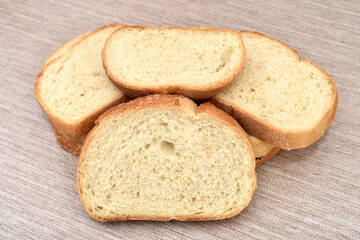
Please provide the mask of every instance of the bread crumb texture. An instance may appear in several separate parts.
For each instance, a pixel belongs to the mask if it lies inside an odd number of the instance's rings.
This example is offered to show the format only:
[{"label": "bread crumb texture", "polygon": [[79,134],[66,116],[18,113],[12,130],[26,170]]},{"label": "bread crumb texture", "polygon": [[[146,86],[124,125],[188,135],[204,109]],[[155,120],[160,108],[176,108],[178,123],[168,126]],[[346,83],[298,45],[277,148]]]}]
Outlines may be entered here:
[{"label": "bread crumb texture", "polygon": [[[110,37],[104,50],[104,62],[110,74],[111,79],[121,84],[149,88],[168,86],[178,86],[210,88],[218,85],[225,81],[229,82],[228,77],[231,81],[240,70],[240,66],[244,58],[244,46],[238,33],[230,30],[222,30],[210,28],[160,28],[160,29],[145,27],[126,27],[117,31]],[[236,70],[236,74],[232,76]]]},{"label": "bread crumb texture", "polygon": [[105,41],[110,34],[120,26],[117,25],[110,25],[94,32],[88,35],[67,52],[44,67],[43,71],[38,80],[38,93],[42,103],[47,110],[53,115],[66,122],[70,123],[81,119],[93,113],[95,109],[101,109],[117,99],[123,95],[112,83],[106,75],[103,67],[101,54]]},{"label": "bread crumb texture", "polygon": [[244,67],[233,83],[227,89],[215,96],[227,102],[231,102],[237,107],[269,124],[284,130],[296,131],[307,128],[314,125],[321,120],[327,110],[333,105],[336,92],[332,79],[322,70],[309,61],[304,59],[299,59],[295,51],[294,51],[280,42],[259,34],[245,31],[241,34],[247,50],[247,57]]},{"label": "bread crumb texture", "polygon": [[249,146],[232,128],[205,113],[197,113],[192,109],[185,110],[180,107],[165,108],[148,105],[148,107],[131,111],[114,111],[103,119],[92,132],[80,157],[78,171],[78,191],[85,209],[93,217],[99,220],[127,220],[131,219],[154,220],[168,220],[172,219],[185,220],[206,220],[226,218],[237,214],[248,204],[255,189],[256,179],[254,169],[254,159]]}]

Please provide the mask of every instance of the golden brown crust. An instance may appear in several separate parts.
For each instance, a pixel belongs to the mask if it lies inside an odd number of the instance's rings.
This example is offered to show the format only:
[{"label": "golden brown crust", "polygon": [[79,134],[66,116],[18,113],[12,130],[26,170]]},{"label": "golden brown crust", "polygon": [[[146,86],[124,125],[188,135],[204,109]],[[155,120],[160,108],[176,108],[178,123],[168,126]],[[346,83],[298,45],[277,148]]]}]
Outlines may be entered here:
[{"label": "golden brown crust", "polygon": [[[178,220],[181,221],[195,221],[216,220],[228,218],[236,215],[249,204],[256,188],[255,159],[251,143],[250,138],[236,121],[228,115],[210,103],[206,103],[202,104],[198,107],[193,101],[181,95],[156,94],[158,95],[151,95],[139,98],[110,109],[98,118],[94,127],[87,136],[79,158],[77,170],[77,191],[81,202],[86,212],[93,218],[99,221],[116,221],[139,220],[162,221]],[[149,215],[137,216],[129,216],[110,218],[106,218],[98,216],[87,210],[87,206],[86,203],[82,197],[82,191],[80,187],[81,177],[81,167],[88,147],[100,123],[115,114],[123,112],[128,112],[126,113],[150,107],[175,108],[194,115],[194,117],[198,114],[206,114],[216,120],[226,125],[236,132],[237,134],[243,141],[247,147],[252,159],[251,166],[252,170],[251,175],[253,182],[251,191],[245,205],[240,207],[239,209],[234,209],[220,216],[187,216],[157,217]]]},{"label": "golden brown crust", "polygon": [[171,29],[187,30],[196,31],[214,31],[229,32],[234,35],[239,35],[239,40],[240,45],[243,50],[243,53],[240,65],[235,69],[231,76],[225,79],[218,83],[204,87],[201,89],[194,87],[189,87],[185,85],[167,85],[156,87],[144,87],[133,85],[126,83],[120,79],[116,76],[112,74],[109,68],[109,64],[107,63],[106,50],[112,39],[118,31],[122,31],[128,29],[157,29],[153,27],[135,26],[127,26],[113,32],[106,41],[102,54],[103,60],[103,65],[107,75],[117,87],[127,95],[131,97],[136,97],[149,95],[154,94],[180,94],[195,100],[200,99],[205,99],[211,97],[215,95],[224,89],[231,84],[241,70],[245,62],[246,56],[246,49],[239,33],[235,31],[231,30],[223,29],[218,29],[211,27],[194,27],[190,28],[182,27],[169,27],[161,28],[158,30]]},{"label": "golden brown crust", "polygon": [[332,101],[331,105],[323,115],[320,121],[314,126],[302,132],[285,130],[274,126],[242,109],[240,106],[236,106],[230,102],[227,102],[217,96],[211,97],[211,102],[235,118],[248,133],[262,140],[285,149],[305,148],[320,138],[323,134],[326,128],[330,125],[334,118],[338,101],[336,87],[332,79],[327,72],[310,61],[303,58],[299,58],[297,52],[281,41],[268,37],[260,33],[247,31],[242,31],[239,33],[251,33],[268,38],[279,43],[294,53],[294,56],[300,61],[306,62],[312,65],[321,71],[327,78],[332,88]]},{"label": "golden brown crust", "polygon": [[75,139],[69,135],[63,132],[61,132],[53,126],[53,130],[56,137],[56,139],[58,143],[63,149],[72,154],[76,156],[78,156],[81,150],[83,143],[83,142],[78,139]]},{"label": "golden brown crust", "polygon": [[[82,146],[85,140],[86,136],[95,124],[95,120],[103,113],[107,110],[121,103],[127,102],[130,99],[124,95],[123,96],[104,107],[95,112],[91,115],[79,122],[75,125],[70,125],[63,122],[54,118],[49,117],[49,121],[52,123],[54,134],[55,132],[56,139],[59,144],[63,149],[76,156],[79,156]],[[48,117],[51,113],[46,113],[44,109],[44,111]],[[55,127],[60,125],[60,128]]]},{"label": "golden brown crust", "polygon": [[[95,119],[108,109],[129,100],[125,94],[122,95],[117,99],[111,102],[89,115],[72,123],[68,123],[59,118],[51,113],[47,106],[43,102],[40,95],[39,88],[41,81],[43,73],[49,65],[57,61],[61,56],[60,54],[57,58],[50,60],[47,64],[43,66],[40,72],[38,73],[34,88],[34,94],[36,99],[51,123],[58,142],[62,148],[74,155],[78,156],[80,152],[79,143],[83,143],[87,134],[91,129],[94,125]],[[83,40],[84,40],[93,34],[104,29],[104,28],[117,26],[120,27],[124,26],[124,24],[111,24],[98,29],[82,37],[80,41],[76,42],[70,49],[75,47]],[[72,147],[72,143],[74,146]]]},{"label": "golden brown crust", "polygon": [[278,153],[278,152],[282,149],[278,147],[274,147],[271,151],[264,156],[259,157],[255,158],[256,160],[256,167],[260,165],[268,160]]},{"label": "golden brown crust", "polygon": [[177,108],[181,109],[187,112],[195,112],[197,105],[191,100],[181,95],[154,94],[156,95],[150,95],[145,97],[137,98],[125,104],[121,104],[115,107],[110,109],[103,114],[96,120],[95,124],[99,124],[104,119],[109,117],[109,115],[116,114],[120,112],[130,112],[149,107]]}]

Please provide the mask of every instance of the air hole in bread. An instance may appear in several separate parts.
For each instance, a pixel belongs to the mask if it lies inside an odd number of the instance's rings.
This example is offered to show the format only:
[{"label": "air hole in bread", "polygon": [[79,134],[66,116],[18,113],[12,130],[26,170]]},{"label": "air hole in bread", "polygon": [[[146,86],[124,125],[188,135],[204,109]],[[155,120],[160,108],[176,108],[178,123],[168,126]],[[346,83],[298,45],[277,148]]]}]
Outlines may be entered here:
[{"label": "air hole in bread", "polygon": [[222,62],[226,65],[229,61],[230,62],[233,55],[234,49],[233,47],[229,47],[221,54],[221,58],[220,56]]},{"label": "air hole in bread", "polygon": [[160,144],[160,150],[169,154],[173,154],[174,152],[174,150],[175,148],[173,143],[166,141],[162,141]]},{"label": "air hole in bread", "polygon": [[162,122],[161,121],[160,126],[167,127],[168,127],[168,123],[164,122]]},{"label": "air hole in bread", "polygon": [[94,76],[100,76],[101,72],[97,70],[93,70],[91,74]]},{"label": "air hole in bread", "polygon": [[215,71],[215,72],[219,72],[226,64],[227,63],[221,63],[217,68]]},{"label": "air hole in bread", "polygon": [[56,74],[60,74],[60,73],[63,69],[64,66],[62,65],[57,69]]}]

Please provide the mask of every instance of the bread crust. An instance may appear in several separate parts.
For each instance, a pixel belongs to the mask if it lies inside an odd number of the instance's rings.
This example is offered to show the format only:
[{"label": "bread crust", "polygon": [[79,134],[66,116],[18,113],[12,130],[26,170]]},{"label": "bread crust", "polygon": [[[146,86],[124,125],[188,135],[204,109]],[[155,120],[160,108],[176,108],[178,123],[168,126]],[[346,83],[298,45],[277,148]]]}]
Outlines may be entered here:
[{"label": "bread crust", "polygon": [[[94,125],[95,119],[107,110],[112,107],[129,100],[129,98],[124,94],[117,99],[103,106],[95,111],[89,115],[82,118],[76,121],[69,123],[52,114],[42,100],[40,94],[39,86],[41,83],[43,73],[49,65],[57,61],[62,55],[62,54],[57,57],[53,59],[49,60],[47,64],[44,64],[40,72],[38,73],[34,88],[34,95],[40,106],[48,118],[53,128],[57,141],[63,149],[76,156],[80,155],[81,146],[85,139],[87,134],[91,129]],[[68,47],[70,50],[77,46],[80,42],[84,40],[93,34],[104,29],[108,27],[112,27],[116,26],[121,27],[126,25],[122,24],[111,24],[98,29],[90,33],[81,35],[80,34],[81,38],[76,40],[76,43],[68,43],[72,41],[72,40],[64,44],[59,48],[54,51],[62,51],[62,47]],[[71,46],[69,47],[69,44],[74,44]]]},{"label": "bread crust", "polygon": [[[109,110],[100,116],[96,121],[96,125],[87,136],[79,158],[77,170],[77,191],[81,202],[86,212],[93,218],[99,221],[116,221],[139,220],[162,221],[178,220],[181,221],[196,221],[215,220],[229,218],[236,215],[249,204],[256,188],[255,158],[250,138],[237,122],[232,118],[209,102],[202,104],[198,107],[193,101],[181,95],[156,94],[138,98],[124,104],[121,104]],[[183,216],[179,215],[164,217],[148,215],[136,216],[125,216],[110,218],[99,216],[87,210],[87,205],[82,196],[81,183],[81,169],[88,146],[94,137],[94,134],[100,123],[115,114],[123,112],[129,113],[135,111],[146,108],[152,108],[152,107],[172,109],[176,108],[187,113],[191,114],[195,117],[199,114],[205,114],[214,119],[224,124],[237,133],[237,134],[243,141],[247,147],[252,159],[251,164],[252,172],[250,173],[253,180],[251,192],[245,204],[237,209],[235,209],[220,216],[199,216],[195,215],[191,216]]]},{"label": "bread crust", "polygon": [[170,84],[157,87],[143,87],[129,84],[123,81],[113,74],[111,73],[107,59],[106,54],[106,50],[109,46],[112,39],[118,31],[122,31],[126,29],[158,29],[153,27],[135,26],[127,26],[113,32],[107,39],[102,53],[103,63],[104,68],[106,73],[113,83],[122,91],[127,95],[134,98],[136,97],[149,95],[154,94],[176,94],[183,95],[192,99],[196,100],[209,98],[215,95],[224,89],[231,84],[243,67],[245,62],[246,54],[246,49],[242,40],[241,35],[237,31],[224,29],[218,29],[211,27],[169,27],[159,28],[159,30],[174,29],[183,30],[200,31],[204,31],[208,32],[211,31],[228,32],[234,35],[239,35],[239,40],[240,45],[243,50],[242,58],[240,64],[234,71],[231,76],[222,80],[215,84],[210,85],[201,89],[195,87],[191,87],[184,85],[170,85]]},{"label": "bread crust", "polygon": [[261,33],[248,31],[242,31],[239,33],[249,33],[258,35],[269,39],[278,42],[293,53],[295,58],[300,62],[302,61],[311,64],[324,74],[330,83],[332,91],[332,101],[326,112],[325,112],[320,120],[313,126],[301,132],[286,130],[276,127],[269,123],[251,114],[240,107],[224,100],[217,96],[212,97],[210,101],[223,110],[235,118],[248,133],[262,140],[284,149],[288,149],[305,148],[320,138],[326,129],[330,125],[334,118],[338,102],[338,99],[336,87],[330,75],[324,70],[305,58],[299,58],[297,52],[281,41],[271,38]]},{"label": "bread crust", "polygon": [[55,127],[53,126],[52,125],[56,140],[61,147],[66,151],[76,156],[78,156],[81,150],[83,143],[83,141],[78,138],[74,138],[70,136],[70,135],[60,131]]}]

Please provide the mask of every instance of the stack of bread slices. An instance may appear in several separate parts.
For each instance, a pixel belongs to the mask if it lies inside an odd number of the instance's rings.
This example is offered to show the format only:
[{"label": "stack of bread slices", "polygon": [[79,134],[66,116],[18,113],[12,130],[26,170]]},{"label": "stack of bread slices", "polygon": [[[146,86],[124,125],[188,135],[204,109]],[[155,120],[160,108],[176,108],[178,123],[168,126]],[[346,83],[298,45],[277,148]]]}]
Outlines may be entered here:
[{"label": "stack of bread slices", "polygon": [[35,83],[35,97],[49,119],[59,144],[67,151],[79,157],[77,175],[77,188],[80,199],[87,213],[92,217],[101,221],[130,220],[211,220],[227,218],[236,215],[248,205],[256,188],[255,166],[269,159],[281,149],[293,149],[307,147],[321,137],[334,118],[337,105],[337,93],[332,79],[326,72],[307,59],[299,58],[296,52],[282,42],[256,32],[227,30],[210,27],[173,27],[159,28],[114,24],[83,34],[57,48],[44,63]]}]

